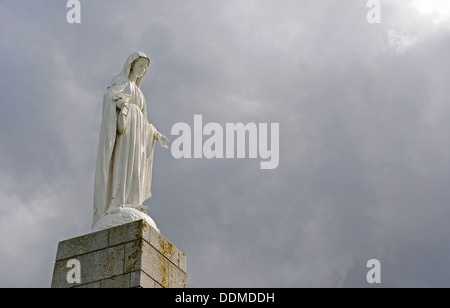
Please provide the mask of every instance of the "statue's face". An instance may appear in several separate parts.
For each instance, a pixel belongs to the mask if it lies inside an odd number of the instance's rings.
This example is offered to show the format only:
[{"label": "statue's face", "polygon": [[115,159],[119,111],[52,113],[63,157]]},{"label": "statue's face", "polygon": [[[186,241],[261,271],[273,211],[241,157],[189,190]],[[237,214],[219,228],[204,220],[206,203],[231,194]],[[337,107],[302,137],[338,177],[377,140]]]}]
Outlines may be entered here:
[{"label": "statue's face", "polygon": [[145,73],[149,63],[148,64],[148,60],[144,58],[139,58],[133,63],[132,70],[133,72],[138,78],[143,76]]}]

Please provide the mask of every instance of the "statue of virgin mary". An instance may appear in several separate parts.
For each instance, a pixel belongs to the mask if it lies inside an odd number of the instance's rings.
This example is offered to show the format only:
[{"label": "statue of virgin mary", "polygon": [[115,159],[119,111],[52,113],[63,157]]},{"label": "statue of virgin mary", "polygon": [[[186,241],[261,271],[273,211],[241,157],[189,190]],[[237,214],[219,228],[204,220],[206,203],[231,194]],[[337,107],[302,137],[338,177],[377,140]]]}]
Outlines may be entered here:
[{"label": "statue of virgin mary", "polygon": [[148,122],[146,100],[140,88],[142,80],[150,63],[150,59],[143,52],[135,52],[128,57],[120,74],[113,78],[107,89],[103,99],[103,108],[94,187],[94,206],[92,230],[96,231],[142,219],[146,220],[154,229],[158,230],[155,223],[146,212],[147,207],[142,203],[151,197],[152,170],[155,141],[159,141],[162,147],[167,148],[168,139],[156,130],[154,126]]}]

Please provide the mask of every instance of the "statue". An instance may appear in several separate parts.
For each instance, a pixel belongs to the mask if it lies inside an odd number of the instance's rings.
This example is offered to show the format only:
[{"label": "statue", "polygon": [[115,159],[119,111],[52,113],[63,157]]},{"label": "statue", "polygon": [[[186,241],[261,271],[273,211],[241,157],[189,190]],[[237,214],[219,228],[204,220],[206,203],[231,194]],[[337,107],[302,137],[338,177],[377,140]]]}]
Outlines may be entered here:
[{"label": "statue", "polygon": [[159,132],[153,125],[148,122],[146,100],[140,89],[141,84],[151,60],[142,52],[135,52],[128,57],[121,73],[114,78],[109,85],[103,99],[103,109],[94,186],[94,207],[92,231],[96,231],[109,228],[144,218],[154,229],[158,230],[155,223],[146,212],[147,207],[142,203],[151,197],[152,170],[155,141],[159,141],[160,145],[167,149],[169,140]]}]

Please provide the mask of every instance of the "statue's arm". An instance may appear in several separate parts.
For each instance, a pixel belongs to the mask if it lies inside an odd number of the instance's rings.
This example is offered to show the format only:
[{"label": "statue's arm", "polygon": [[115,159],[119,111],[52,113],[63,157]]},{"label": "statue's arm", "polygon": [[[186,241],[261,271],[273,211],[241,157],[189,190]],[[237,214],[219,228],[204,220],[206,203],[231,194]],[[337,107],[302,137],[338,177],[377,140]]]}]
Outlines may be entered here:
[{"label": "statue's arm", "polygon": [[168,145],[166,144],[170,143],[170,140],[159,132],[153,125],[149,123],[149,124],[154,132],[153,137],[154,135],[154,139],[158,140],[160,144],[163,148],[168,149]]},{"label": "statue's arm", "polygon": [[116,105],[118,109],[120,109],[126,116],[126,114],[128,110],[128,102],[122,98],[120,98],[116,100]]},{"label": "statue's arm", "polygon": [[125,130],[125,123],[128,111],[128,102],[125,100],[121,98],[117,100],[116,101],[116,105],[120,112],[117,119],[117,129],[120,134],[123,134]]},{"label": "statue's arm", "polygon": [[170,140],[166,137],[160,133],[158,132],[157,140],[158,140],[160,144],[163,148],[168,149],[168,143],[170,143]]}]

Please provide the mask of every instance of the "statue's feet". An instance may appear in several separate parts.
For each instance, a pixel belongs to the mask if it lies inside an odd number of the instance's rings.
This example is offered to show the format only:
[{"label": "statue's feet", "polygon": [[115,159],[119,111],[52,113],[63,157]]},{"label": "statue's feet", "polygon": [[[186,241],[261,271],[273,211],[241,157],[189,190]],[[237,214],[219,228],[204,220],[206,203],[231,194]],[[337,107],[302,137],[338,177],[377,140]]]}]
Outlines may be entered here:
[{"label": "statue's feet", "polygon": [[159,232],[159,230],[156,225],[152,218],[145,212],[146,206],[141,206],[141,210],[134,206],[132,207],[121,207],[118,211],[114,209],[108,212],[108,214],[99,219],[92,228],[93,232],[110,228],[115,226],[124,224],[139,220],[145,220],[151,227]]},{"label": "statue's feet", "polygon": [[117,208],[118,207],[111,207],[107,212],[108,215],[115,214],[119,213],[121,210],[128,208],[132,208],[140,211],[144,213],[146,213],[146,211],[148,208],[148,206],[142,205],[138,205],[124,204]]}]

